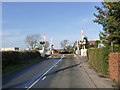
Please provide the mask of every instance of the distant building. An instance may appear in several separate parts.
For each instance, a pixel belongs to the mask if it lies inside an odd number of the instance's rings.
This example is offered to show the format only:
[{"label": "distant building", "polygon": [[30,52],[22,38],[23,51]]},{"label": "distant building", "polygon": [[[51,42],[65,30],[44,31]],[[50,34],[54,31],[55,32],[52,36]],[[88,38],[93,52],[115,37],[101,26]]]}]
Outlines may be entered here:
[{"label": "distant building", "polygon": [[55,52],[59,52],[57,53],[62,52],[63,49],[53,49],[53,54]]},{"label": "distant building", "polygon": [[99,43],[98,46],[98,48],[105,47],[103,44]]},{"label": "distant building", "polygon": [[[98,43],[98,48],[105,47],[104,44],[101,43],[101,40],[99,44]],[[95,45],[95,42],[97,41],[88,41],[89,43],[89,45]]]},{"label": "distant building", "polygon": [[26,51],[29,51],[30,49],[31,48],[26,48]]},{"label": "distant building", "polygon": [[52,49],[55,51],[59,52],[63,50],[64,49]]},{"label": "distant building", "polygon": [[18,47],[15,47],[11,48],[1,48],[1,51],[18,51],[20,49]]},{"label": "distant building", "polygon": [[88,41],[89,45],[94,45],[96,41]]}]

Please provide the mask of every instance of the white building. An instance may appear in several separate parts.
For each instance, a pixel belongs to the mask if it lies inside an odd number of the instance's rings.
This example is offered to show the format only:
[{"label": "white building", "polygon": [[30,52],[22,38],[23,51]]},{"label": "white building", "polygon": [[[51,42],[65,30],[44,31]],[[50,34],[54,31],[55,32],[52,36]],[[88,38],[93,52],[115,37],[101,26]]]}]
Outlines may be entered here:
[{"label": "white building", "polygon": [[99,43],[98,46],[98,48],[105,47],[103,44]]},{"label": "white building", "polygon": [[18,47],[15,47],[11,48],[1,48],[1,51],[18,51],[20,49]]}]

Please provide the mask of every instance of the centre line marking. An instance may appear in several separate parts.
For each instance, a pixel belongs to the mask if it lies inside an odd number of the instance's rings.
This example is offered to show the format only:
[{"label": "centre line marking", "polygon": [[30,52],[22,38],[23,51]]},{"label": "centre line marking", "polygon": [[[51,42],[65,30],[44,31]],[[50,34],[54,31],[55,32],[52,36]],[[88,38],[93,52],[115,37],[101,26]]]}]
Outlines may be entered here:
[{"label": "centre line marking", "polygon": [[57,65],[54,66],[57,67]]},{"label": "centre line marking", "polygon": [[33,83],[25,90],[28,90],[34,86],[42,77],[46,75],[49,71],[55,67],[55,65],[56,65],[61,61],[63,57],[61,57],[61,59],[48,70],[40,77]]},{"label": "centre line marking", "polygon": [[43,80],[47,79],[46,78],[46,76],[41,79]]}]

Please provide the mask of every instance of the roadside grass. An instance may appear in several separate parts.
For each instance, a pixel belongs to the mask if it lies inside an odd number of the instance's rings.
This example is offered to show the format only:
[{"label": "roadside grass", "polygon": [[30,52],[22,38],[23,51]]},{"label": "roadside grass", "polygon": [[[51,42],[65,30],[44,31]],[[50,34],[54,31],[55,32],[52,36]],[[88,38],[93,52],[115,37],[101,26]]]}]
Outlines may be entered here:
[{"label": "roadside grass", "polygon": [[33,64],[40,62],[46,59],[44,58],[38,58],[34,59],[30,61],[23,64],[10,65],[5,67],[2,71],[2,75],[4,75],[13,71],[21,69]]}]

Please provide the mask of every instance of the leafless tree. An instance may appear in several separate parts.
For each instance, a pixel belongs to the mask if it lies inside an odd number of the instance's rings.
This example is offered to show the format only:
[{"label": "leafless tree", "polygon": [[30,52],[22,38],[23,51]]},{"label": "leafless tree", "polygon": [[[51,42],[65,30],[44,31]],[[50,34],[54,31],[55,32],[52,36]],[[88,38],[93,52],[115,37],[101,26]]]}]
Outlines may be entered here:
[{"label": "leafless tree", "polygon": [[66,49],[68,42],[68,40],[65,40],[61,41],[60,45],[61,43],[61,48]]},{"label": "leafless tree", "polygon": [[31,35],[27,35],[25,39],[25,43],[27,43],[29,48],[34,49],[35,49],[36,46],[38,46],[39,41],[41,38],[39,34],[33,34]]}]

